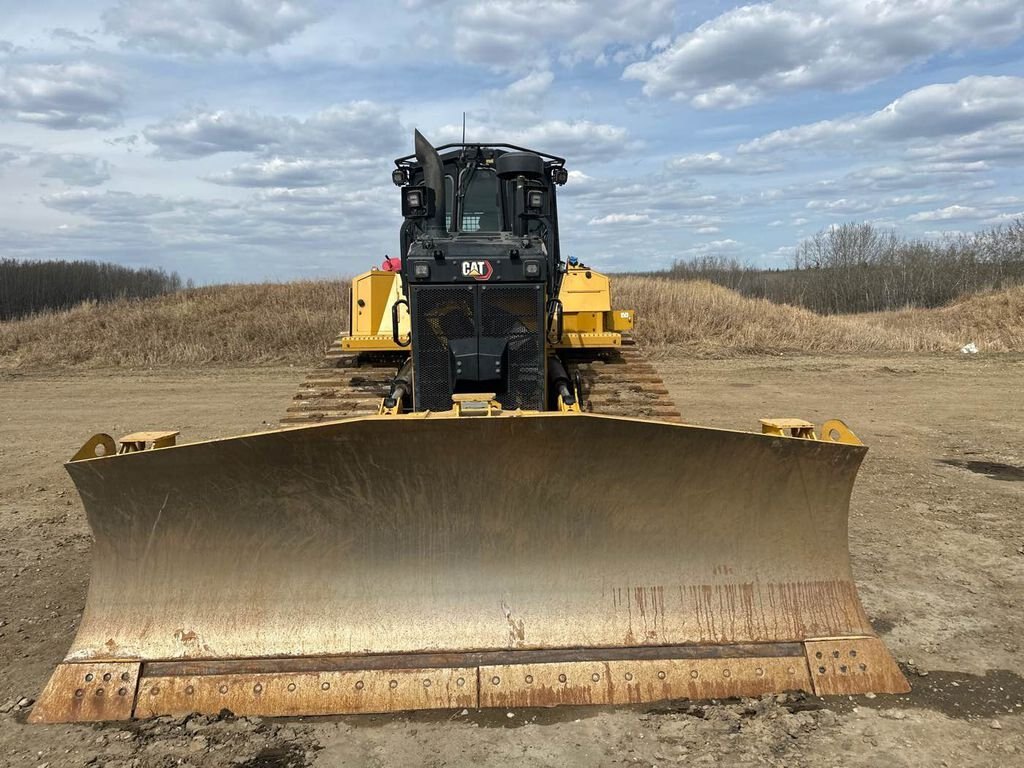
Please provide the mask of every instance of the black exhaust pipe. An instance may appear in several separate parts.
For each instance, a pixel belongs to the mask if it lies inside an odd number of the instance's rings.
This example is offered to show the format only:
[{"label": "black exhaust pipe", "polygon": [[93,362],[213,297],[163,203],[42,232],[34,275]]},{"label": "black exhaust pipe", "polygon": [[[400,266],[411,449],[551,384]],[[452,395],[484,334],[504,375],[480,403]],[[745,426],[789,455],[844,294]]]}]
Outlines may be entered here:
[{"label": "black exhaust pipe", "polygon": [[443,166],[440,156],[434,147],[419,131],[414,129],[415,156],[423,171],[425,185],[434,191],[435,205],[434,219],[428,225],[428,231],[438,234],[446,234],[445,215],[446,207]]}]

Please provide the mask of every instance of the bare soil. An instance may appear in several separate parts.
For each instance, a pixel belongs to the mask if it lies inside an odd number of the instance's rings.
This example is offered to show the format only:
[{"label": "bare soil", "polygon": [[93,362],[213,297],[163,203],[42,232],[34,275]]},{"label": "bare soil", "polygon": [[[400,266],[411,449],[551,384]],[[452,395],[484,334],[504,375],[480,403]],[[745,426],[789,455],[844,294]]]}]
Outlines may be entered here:
[{"label": "bare soil", "polygon": [[853,496],[850,546],[863,602],[876,627],[907,673],[915,690],[910,695],[822,699],[792,695],[731,702],[676,702],[634,707],[429,713],[283,720],[196,717],[104,725],[29,726],[24,722],[31,706],[18,701],[35,697],[69,645],[84,602],[90,541],[82,507],[61,465],[93,431],[127,432],[144,428],[180,428],[187,440],[265,429],[275,424],[303,373],[297,368],[222,368],[173,372],[0,373],[0,765],[25,766],[364,766],[586,765],[997,766],[1024,764],[1024,373],[1024,357],[979,355],[852,358],[776,357],[694,361],[663,357],[658,363],[686,421],[715,426],[756,429],[758,416],[842,417],[871,448]]}]

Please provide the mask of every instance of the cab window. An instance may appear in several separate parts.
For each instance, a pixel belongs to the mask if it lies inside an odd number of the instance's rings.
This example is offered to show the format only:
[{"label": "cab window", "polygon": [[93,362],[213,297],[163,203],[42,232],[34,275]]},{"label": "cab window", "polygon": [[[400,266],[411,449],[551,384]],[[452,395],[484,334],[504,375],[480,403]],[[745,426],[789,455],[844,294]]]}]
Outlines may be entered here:
[{"label": "cab window", "polygon": [[474,172],[464,171],[463,180],[470,180],[463,200],[461,215],[460,230],[464,232],[489,231],[499,231],[501,227],[501,206],[498,179],[492,170],[478,167]]}]

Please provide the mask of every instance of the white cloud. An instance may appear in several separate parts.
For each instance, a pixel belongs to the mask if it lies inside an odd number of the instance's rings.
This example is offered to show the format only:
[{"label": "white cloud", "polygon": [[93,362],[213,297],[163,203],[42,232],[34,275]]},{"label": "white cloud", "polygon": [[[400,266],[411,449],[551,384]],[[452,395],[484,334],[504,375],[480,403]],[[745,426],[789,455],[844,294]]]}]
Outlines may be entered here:
[{"label": "white cloud", "polygon": [[256,112],[210,111],[201,108],[147,127],[143,132],[146,139],[156,147],[158,155],[175,159],[204,156],[224,152],[263,152],[282,149],[296,155],[314,152],[334,154],[356,154],[360,156],[390,151],[399,146],[404,139],[399,118],[394,109],[373,102],[360,101],[342,105],[332,106],[305,119],[265,115]]},{"label": "white cloud", "polygon": [[614,213],[599,217],[592,218],[589,222],[590,225],[595,225],[599,226],[608,225],[644,225],[654,223],[648,214],[624,213]]},{"label": "white cloud", "polygon": [[329,160],[313,158],[284,158],[275,156],[264,160],[241,164],[226,172],[205,176],[206,180],[223,185],[245,187],[321,187],[342,181],[357,174],[363,179],[366,170],[379,169],[380,163],[360,158],[349,160]]},{"label": "white cloud", "polygon": [[132,222],[138,219],[172,211],[178,206],[176,202],[155,194],[138,195],[121,191],[111,191],[75,190],[42,196],[42,203],[56,210],[92,217],[110,222]]},{"label": "white cloud", "polygon": [[987,211],[970,206],[954,205],[930,211],[919,212],[908,216],[907,221],[918,222],[945,221],[954,220],[977,219],[985,218],[991,214]]},{"label": "white cloud", "polygon": [[608,46],[617,44],[648,43],[672,24],[673,4],[668,0],[593,0],[586,2],[573,2],[565,0],[489,0],[467,4],[453,3],[449,17],[456,54],[463,60],[500,68],[519,70],[536,67],[537,61],[545,59],[547,51],[556,47],[563,50],[562,61],[568,64],[583,58],[596,59]]},{"label": "white cloud", "polygon": [[823,121],[779,130],[740,145],[739,153],[751,153],[830,146],[840,143],[845,147],[884,142],[932,141],[942,137],[962,137],[1012,121],[1024,121],[1024,78],[1007,76],[969,76],[957,82],[930,85],[908,92],[882,109],[869,115]]},{"label": "white cloud", "polygon": [[73,46],[91,46],[96,43],[92,38],[78,33],[73,30],[62,27],[51,29],[51,37],[57,40],[61,40],[65,41]]},{"label": "white cloud", "polygon": [[328,14],[329,4],[309,0],[118,0],[117,4],[103,13],[105,31],[120,38],[125,46],[142,48],[161,53],[181,53],[211,55],[227,51],[244,54],[282,43]]},{"label": "white cloud", "polygon": [[104,67],[84,62],[77,63],[8,65],[0,70],[0,116],[23,122],[36,124],[55,129],[112,128],[120,123],[124,93],[117,77]]},{"label": "white cloud", "polygon": [[833,214],[849,215],[863,213],[869,211],[874,210],[876,206],[866,201],[841,198],[836,200],[811,200],[806,203],[806,208],[812,210],[817,210]]},{"label": "white cloud", "polygon": [[97,186],[111,179],[111,166],[109,162],[101,158],[85,155],[70,153],[53,155],[44,155],[38,158],[37,163],[45,168],[44,177],[57,179],[70,186],[77,186],[88,187]]},{"label": "white cloud", "polygon": [[740,242],[732,238],[725,238],[704,243],[700,243],[682,251],[681,255],[688,259],[697,258],[705,256],[737,256],[744,246]]},{"label": "white cloud", "polygon": [[515,81],[504,89],[504,94],[514,100],[520,100],[534,99],[546,93],[554,81],[554,76],[550,70],[542,70],[533,72]]},{"label": "white cloud", "polygon": [[209,111],[198,109],[189,114],[167,119],[144,129],[143,134],[148,141],[157,147],[157,153],[168,158],[198,157],[223,152],[251,152],[263,150],[282,141],[286,132],[283,121],[279,118],[261,115],[255,112]]},{"label": "white cloud", "polygon": [[[618,126],[587,121],[546,120],[542,121],[530,121],[518,127],[488,123],[473,126],[471,140],[477,142],[501,141],[565,157],[568,163],[609,160],[618,156],[630,145],[627,129]],[[438,129],[435,136],[427,136],[437,143],[461,140],[462,125],[449,124]]]},{"label": "white cloud", "polygon": [[849,90],[881,79],[937,54],[967,47],[993,47],[1007,44],[1024,34],[1024,7],[1016,0],[875,0],[866,3],[843,0],[776,0],[734,8],[676,38],[668,48],[626,68],[624,77],[641,81],[646,95],[686,100],[698,108],[739,108],[785,92],[804,89]]},{"label": "white cloud", "polygon": [[782,169],[782,165],[751,157],[732,157],[723,155],[717,152],[684,155],[669,161],[668,167],[672,170],[693,174],[758,174],[775,172]]}]

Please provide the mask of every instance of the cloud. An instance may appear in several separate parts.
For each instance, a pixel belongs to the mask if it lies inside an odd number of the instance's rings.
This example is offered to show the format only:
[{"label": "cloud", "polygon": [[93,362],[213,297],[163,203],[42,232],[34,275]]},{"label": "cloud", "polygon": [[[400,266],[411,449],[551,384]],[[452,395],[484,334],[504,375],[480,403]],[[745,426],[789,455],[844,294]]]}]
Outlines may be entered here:
[{"label": "cloud", "polygon": [[155,194],[139,195],[121,191],[109,191],[101,192],[89,190],[56,193],[42,196],[42,201],[44,205],[59,211],[92,217],[109,222],[133,222],[139,219],[175,210],[178,204],[171,200]]},{"label": "cloud", "polygon": [[1005,45],[1024,35],[1024,7],[1016,0],[876,0],[867,4],[844,0],[777,0],[734,8],[678,37],[665,49],[626,68],[624,78],[642,81],[645,95],[685,100],[697,108],[739,108],[771,98],[784,92],[808,89],[843,91],[867,85],[943,52],[956,51],[964,47],[984,48]]},{"label": "cloud", "polygon": [[7,145],[0,145],[0,167],[9,165],[17,161],[20,157],[24,148]]},{"label": "cloud", "polygon": [[179,53],[209,56],[224,52],[246,54],[283,43],[330,13],[330,4],[315,0],[118,0],[117,4],[103,13],[104,28],[107,33],[119,37],[125,46],[145,49],[159,53]]},{"label": "cloud", "polygon": [[343,181],[356,175],[360,178],[365,178],[365,171],[378,169],[381,163],[366,159],[358,158],[351,160],[330,160],[307,158],[284,158],[275,156],[265,160],[242,164],[224,173],[203,177],[208,181],[223,185],[245,187],[285,187],[289,188],[320,187]]},{"label": "cloud", "polygon": [[33,123],[55,129],[110,128],[120,124],[124,93],[117,77],[106,68],[85,62],[55,64],[27,64],[4,67],[0,73],[0,116],[27,123]]},{"label": "cloud", "polygon": [[394,150],[403,141],[403,133],[398,114],[392,108],[366,101],[358,101],[343,105],[332,106],[305,119],[265,115],[255,112],[211,111],[201,108],[144,128],[143,135],[155,147],[158,155],[171,159],[201,157],[224,152],[264,152],[281,150],[296,155],[315,152],[335,154],[374,154]]},{"label": "cloud", "polygon": [[876,205],[863,200],[858,200],[842,198],[835,200],[811,200],[806,203],[806,208],[812,210],[816,210],[831,214],[840,215],[849,215],[865,213],[876,209]]},{"label": "cloud", "polygon": [[243,112],[194,110],[191,114],[166,119],[143,130],[144,137],[157,148],[157,154],[172,159],[205,156],[222,152],[258,152],[283,141],[285,134],[284,121],[279,118],[261,115],[255,112]]},{"label": "cloud", "polygon": [[111,164],[102,158],[80,154],[66,153],[54,155],[41,155],[36,162],[45,168],[44,177],[57,179],[70,186],[77,186],[88,187],[97,186],[111,179]]},{"label": "cloud", "polygon": [[489,0],[468,4],[453,3],[448,19],[454,40],[455,52],[462,60],[500,68],[518,70],[536,67],[537,61],[545,59],[548,51],[555,48],[562,49],[566,63],[585,58],[597,58],[608,46],[649,42],[672,25],[673,3],[669,0],[593,0],[589,2],[566,2],[562,0]]},{"label": "cloud", "polygon": [[770,173],[782,170],[782,165],[750,157],[731,157],[725,156],[718,152],[690,154],[669,161],[668,166],[670,170],[693,174],[759,174]]},{"label": "cloud", "polygon": [[932,141],[945,137],[963,137],[1007,122],[1024,120],[1024,78],[1008,76],[971,76],[954,83],[933,84],[908,92],[882,109],[869,115],[823,121],[779,130],[740,145],[739,153],[750,153],[835,146],[854,147],[869,144],[906,142],[916,140]]},{"label": "cloud", "polygon": [[58,40],[64,40],[71,44],[90,45],[94,45],[95,41],[91,38],[64,27],[59,27],[51,30],[51,37]]},{"label": "cloud", "polygon": [[944,208],[912,214],[907,217],[907,221],[918,222],[946,221],[953,220],[980,219],[990,216],[991,212],[973,207],[954,204]]},{"label": "cloud", "polygon": [[504,89],[504,94],[514,100],[525,100],[534,99],[546,93],[554,81],[554,76],[550,70],[542,70],[533,72],[512,83]]},{"label": "cloud", "polygon": [[[488,123],[473,126],[470,139],[475,142],[505,142],[565,157],[569,163],[610,160],[620,155],[630,145],[628,131],[623,127],[584,120],[578,121],[546,120],[542,121],[530,121],[518,127]],[[449,124],[441,127],[432,138],[437,143],[461,140],[462,125]]]},{"label": "cloud", "polygon": [[509,84],[505,88],[487,91],[487,96],[494,112],[510,116],[517,111],[525,112],[518,117],[532,118],[536,117],[535,111],[541,104],[544,98],[550,90],[555,78],[552,72],[547,69],[533,71]]},{"label": "cloud", "polygon": [[613,213],[600,217],[592,218],[589,222],[590,225],[604,226],[605,225],[644,225],[654,223],[649,214],[625,213]]}]

